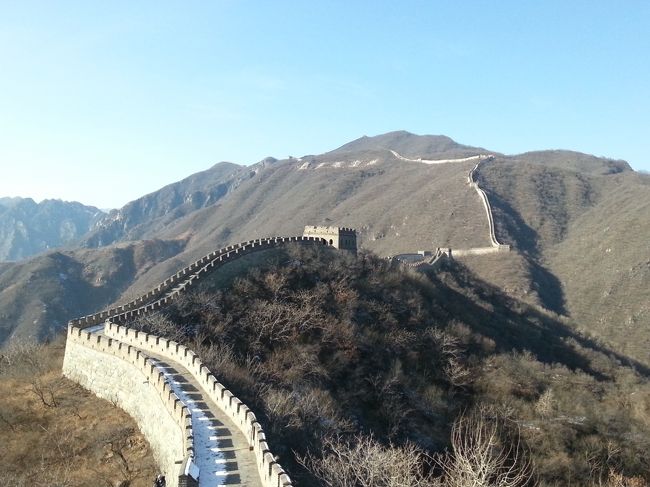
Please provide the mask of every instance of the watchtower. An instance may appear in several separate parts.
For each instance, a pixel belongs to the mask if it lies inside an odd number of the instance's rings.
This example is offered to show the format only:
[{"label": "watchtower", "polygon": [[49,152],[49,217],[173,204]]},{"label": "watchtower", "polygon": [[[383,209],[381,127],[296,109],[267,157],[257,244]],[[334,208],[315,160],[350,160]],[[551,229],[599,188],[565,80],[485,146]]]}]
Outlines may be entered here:
[{"label": "watchtower", "polygon": [[357,253],[357,245],[356,232],[354,229],[342,227],[322,226],[305,226],[303,236],[306,236],[322,238],[326,240],[328,244],[338,249],[352,251],[350,252]]}]

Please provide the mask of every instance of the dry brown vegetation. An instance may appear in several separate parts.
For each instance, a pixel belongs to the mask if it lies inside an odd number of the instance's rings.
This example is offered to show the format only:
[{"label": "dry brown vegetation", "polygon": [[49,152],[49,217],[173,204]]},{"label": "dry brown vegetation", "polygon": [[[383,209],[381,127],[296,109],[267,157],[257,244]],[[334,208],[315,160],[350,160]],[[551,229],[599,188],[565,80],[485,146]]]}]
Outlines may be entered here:
[{"label": "dry brown vegetation", "polygon": [[[533,465],[540,486],[569,485],[582,486],[605,485],[620,477],[624,486],[650,477],[650,385],[645,368],[624,365],[626,359],[583,336],[548,313],[510,297],[480,280],[460,264],[450,262],[430,275],[418,274],[366,253],[356,258],[326,250],[293,248],[269,255],[264,266],[257,260],[251,270],[228,283],[206,280],[201,289],[141,326],[153,332],[168,330],[171,322],[223,382],[256,411],[283,466],[287,466],[298,485],[367,485],[358,480],[348,483],[325,479],[321,463],[373,451],[379,456],[400,458],[409,451],[408,462],[415,456],[422,481],[454,485],[453,462],[467,455],[466,439],[477,429],[461,419],[482,411],[491,411],[483,437],[498,438],[502,453],[490,447],[505,474],[501,485],[522,485]],[[476,485],[500,485],[496,480]],[[373,486],[394,485],[377,481]]]},{"label": "dry brown vegetation", "polygon": [[[479,170],[479,182],[489,195],[500,240],[513,244],[517,252],[463,260],[427,277],[396,269],[369,255],[357,262],[293,253],[276,257],[276,265],[265,265],[266,255],[247,265],[263,269],[246,275],[245,261],[226,266],[201,293],[141,325],[186,340],[204,356],[226,383],[256,409],[298,480],[315,482],[313,474],[293,462],[293,450],[304,456],[338,437],[351,448],[370,436],[384,449],[415,445],[427,454],[451,449],[451,426],[461,413],[489,406],[519,426],[543,485],[641,485],[647,477],[650,397],[647,380],[650,361],[650,263],[647,253],[650,224],[650,177],[632,172],[625,163],[558,150],[508,157],[499,155]],[[132,203],[114,224],[125,228],[105,227],[92,243],[99,245],[117,238],[167,238],[171,241],[127,243],[97,251],[54,252],[24,263],[0,264],[0,340],[11,333],[44,337],[68,318],[100,309],[129,287],[127,295],[145,291],[193,260],[224,244],[270,234],[299,234],[304,224],[323,223],[358,227],[361,247],[385,254],[449,245],[460,248],[483,244],[487,236],[483,210],[474,192],[466,186],[464,165],[429,166],[396,160],[387,149],[393,149],[408,157],[460,157],[485,151],[456,145],[450,139],[418,136],[402,132],[358,140],[330,153],[303,158],[312,163],[377,159],[376,165],[298,171],[298,160],[267,161],[252,168],[219,166]],[[29,396],[46,411],[63,408],[49,381],[29,383]],[[10,414],[2,410],[0,427],[3,432],[15,427]]]},{"label": "dry brown vegetation", "polygon": [[61,367],[64,348],[63,340],[59,339],[45,346],[20,341],[0,352],[0,484],[4,487],[85,487],[89,486],[122,487],[149,487],[157,470],[147,442],[138,430],[133,420],[125,413],[61,376]]},{"label": "dry brown vegetation", "polygon": [[[489,279],[519,291],[529,283],[534,298],[548,309],[568,316],[581,329],[609,342],[616,349],[649,365],[650,336],[647,325],[650,321],[650,261],[648,257],[648,247],[650,224],[650,177],[629,171],[617,172],[625,167],[618,161],[609,161],[572,153],[552,152],[497,159],[480,170],[480,183],[488,192],[494,209],[498,235],[525,255],[522,262],[515,262],[516,273],[511,273],[509,280],[503,281],[504,271],[496,269],[495,263],[488,261],[471,263],[473,270]],[[511,262],[504,258],[503,265],[511,269]]]}]

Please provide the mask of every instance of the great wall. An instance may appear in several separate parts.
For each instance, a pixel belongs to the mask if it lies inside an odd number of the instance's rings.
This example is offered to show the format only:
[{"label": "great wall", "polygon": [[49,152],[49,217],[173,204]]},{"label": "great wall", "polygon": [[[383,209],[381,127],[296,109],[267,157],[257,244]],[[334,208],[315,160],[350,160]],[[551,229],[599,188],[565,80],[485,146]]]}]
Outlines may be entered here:
[{"label": "great wall", "polygon": [[510,245],[500,243],[496,237],[494,221],[492,210],[487,194],[479,185],[476,177],[479,167],[483,163],[495,160],[494,156],[481,154],[464,158],[439,160],[411,159],[402,156],[394,150],[389,151],[400,160],[427,164],[460,163],[476,160],[477,162],[467,175],[467,184],[476,191],[483,205],[487,218],[490,243],[491,247],[476,247],[465,249],[438,248],[434,251],[419,251],[415,253],[394,255],[395,259],[410,267],[417,268],[435,265],[443,257],[460,257],[474,255],[483,255],[501,252],[507,252],[511,250]]},{"label": "great wall", "polygon": [[490,239],[493,251],[509,251],[511,246],[499,243],[496,237],[494,221],[492,209],[486,193],[478,184],[476,176],[480,163],[493,161],[495,156],[489,155],[486,156],[479,156],[479,160],[469,173],[468,176],[468,184],[475,189],[482,201],[488,221]]},{"label": "great wall", "polygon": [[306,227],[304,236],[257,239],[215,251],[192,263],[145,294],[128,303],[69,322],[63,368],[64,375],[125,410],[134,418],[151,445],[155,457],[170,487],[233,485],[259,485],[265,487],[291,487],[291,481],[271,452],[263,430],[252,411],[220,383],[192,350],[174,341],[135,330],[119,324],[156,311],[169,304],[217,269],[230,262],[249,254],[290,244],[334,246],[338,248],[357,251],[353,229],[337,229],[337,235],[323,227]]},{"label": "great wall", "polygon": [[[356,235],[353,229],[328,227],[305,227],[304,236],[257,239],[219,249],[199,259],[168,278],[150,291],[127,303],[69,322],[63,369],[64,375],[125,410],[133,417],[148,441],[169,487],[209,487],[221,485],[257,485],[265,487],[288,487],[294,484],[272,454],[264,432],[254,413],[216,378],[195,353],[187,347],[171,340],[129,328],[122,324],[162,309],[223,265],[249,254],[290,244],[307,245],[321,245],[356,251]],[[491,160],[493,156],[475,156],[459,160],[445,160],[438,163],[478,160],[468,175],[468,184],[476,190],[483,203],[487,216],[492,247],[454,250],[438,248],[435,252],[420,252],[421,258],[414,262],[401,262],[410,267],[435,266],[446,257],[506,251],[511,247],[499,243],[496,238],[491,207],[487,196],[475,179],[480,163]],[[436,163],[432,161],[408,160],[395,153],[396,157],[415,162]]]}]

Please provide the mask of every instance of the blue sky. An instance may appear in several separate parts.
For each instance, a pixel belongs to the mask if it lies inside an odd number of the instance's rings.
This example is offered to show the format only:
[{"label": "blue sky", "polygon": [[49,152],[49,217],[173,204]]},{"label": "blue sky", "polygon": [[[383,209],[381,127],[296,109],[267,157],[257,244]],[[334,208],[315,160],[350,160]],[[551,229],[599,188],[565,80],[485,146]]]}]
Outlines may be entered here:
[{"label": "blue sky", "polygon": [[0,0],[0,195],[75,200],[105,208],[118,207],[135,198],[223,160],[249,165],[267,156],[283,157],[325,152],[358,137],[402,129],[421,134],[446,134],[459,142],[508,153],[561,147],[626,160],[635,168],[650,171],[650,2],[644,1],[398,1],[183,1],[40,2]]}]

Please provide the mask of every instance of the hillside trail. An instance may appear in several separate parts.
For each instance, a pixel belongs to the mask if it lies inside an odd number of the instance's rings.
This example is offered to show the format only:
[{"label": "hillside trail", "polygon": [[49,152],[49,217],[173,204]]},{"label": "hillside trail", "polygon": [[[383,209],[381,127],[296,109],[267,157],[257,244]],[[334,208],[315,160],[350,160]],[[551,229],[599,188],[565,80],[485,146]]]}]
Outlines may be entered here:
[{"label": "hillside trail", "polygon": [[[191,412],[195,451],[194,463],[199,467],[199,487],[237,486],[242,487],[262,487],[254,453],[250,450],[248,441],[243,434],[224,412],[205,394],[198,382],[190,372],[178,362],[149,351],[142,351],[165,376],[173,391]],[[91,332],[104,336],[102,324],[86,329]]]}]

